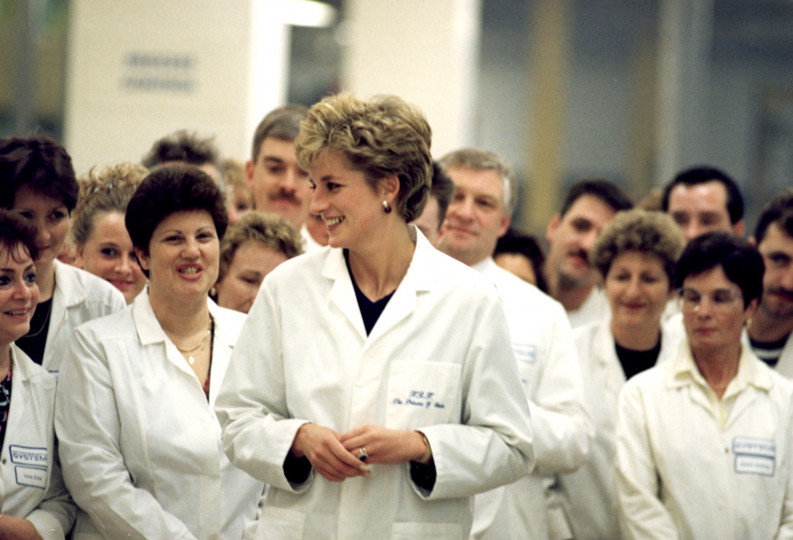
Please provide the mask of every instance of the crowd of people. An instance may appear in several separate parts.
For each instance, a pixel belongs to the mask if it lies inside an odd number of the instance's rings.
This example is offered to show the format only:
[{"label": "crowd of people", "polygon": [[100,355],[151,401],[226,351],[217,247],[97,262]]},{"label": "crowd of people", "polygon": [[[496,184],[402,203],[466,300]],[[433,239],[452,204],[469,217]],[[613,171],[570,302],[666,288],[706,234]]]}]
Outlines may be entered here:
[{"label": "crowd of people", "polygon": [[490,151],[468,147],[433,157],[430,124],[417,107],[391,95],[366,99],[340,92],[309,107],[287,104],[268,113],[255,130],[249,161],[221,156],[212,140],[182,129],[157,140],[143,159],[95,166],[78,178],[65,147],[45,135],[0,137],[0,537],[12,539],[313,539],[384,538],[515,539],[714,538],[759,539],[793,537],[793,284],[793,189],[769,200],[748,239],[740,187],[727,173],[710,165],[684,169],[657,194],[635,204],[612,180],[589,178],[573,183],[540,239],[511,225],[520,186],[509,163]]}]

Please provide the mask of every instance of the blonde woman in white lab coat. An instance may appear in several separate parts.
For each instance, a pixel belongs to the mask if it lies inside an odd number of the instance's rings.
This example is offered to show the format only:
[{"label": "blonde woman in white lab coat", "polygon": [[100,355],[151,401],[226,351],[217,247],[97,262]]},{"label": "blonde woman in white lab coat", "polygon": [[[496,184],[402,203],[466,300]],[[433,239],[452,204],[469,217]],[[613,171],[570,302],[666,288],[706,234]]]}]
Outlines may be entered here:
[{"label": "blonde woman in white lab coat", "polygon": [[29,332],[17,341],[17,346],[26,352],[31,359],[51,372],[57,373],[72,331],[81,323],[119,311],[125,306],[124,297],[117,289],[97,276],[60,262],[57,258],[63,248],[69,228],[70,216],[76,205],[78,188],[70,156],[57,142],[45,136],[38,135],[29,138],[7,137],[0,139],[0,208],[6,208],[21,216],[36,228],[39,256],[36,260],[37,284],[40,290],[40,298]]},{"label": "blonde woman in white lab coat", "polygon": [[37,254],[36,231],[21,218],[5,210],[0,210],[0,445],[2,449],[0,460],[0,538],[16,539],[63,539],[72,527],[76,509],[62,481],[56,448],[53,421],[56,377],[34,362],[12,342],[27,332],[39,297],[34,260]]},{"label": "blonde woman in white lab coat", "polygon": [[604,228],[592,249],[590,259],[601,275],[601,289],[608,299],[611,316],[606,320],[574,329],[574,338],[584,384],[585,405],[595,426],[595,439],[591,448],[589,461],[573,473],[559,475],[559,492],[572,537],[580,540],[591,539],[619,538],[616,486],[616,467],[615,431],[618,395],[627,378],[669,358],[676,353],[682,333],[662,324],[662,317],[665,306],[674,293],[674,266],[684,246],[684,237],[670,216],[663,213],[635,209],[620,212]]},{"label": "blonde woman in white lab coat", "polygon": [[149,278],[149,286],[121,313],[80,326],[75,333],[61,371],[57,395],[56,424],[66,484],[80,508],[74,535],[75,540],[95,538],[172,539],[241,539],[245,526],[253,523],[263,484],[231,465],[221,449],[220,430],[213,406],[244,316],[217,306],[207,298],[217,276],[219,244],[228,222],[221,193],[211,178],[195,167],[172,165],[156,169],[143,181],[128,204],[126,222],[138,259]]},{"label": "blonde woman in white lab coat", "polygon": [[793,538],[793,383],[760,361],[741,341],[742,328],[755,311],[762,290],[763,260],[759,253],[745,241],[723,232],[712,232],[690,240],[676,267],[676,283],[686,337],[673,358],[630,379],[619,395],[617,434],[617,486],[623,532],[625,538],[746,539]]},{"label": "blonde woman in white lab coat", "polygon": [[330,247],[287,261],[267,276],[245,324],[217,404],[226,451],[234,463],[270,485],[257,530],[250,538],[452,538],[467,539],[471,525],[471,495],[518,479],[532,470],[534,457],[527,405],[517,375],[504,314],[495,290],[474,271],[435,250],[409,221],[421,212],[428,196],[430,169],[430,128],[420,111],[392,95],[366,101],[344,94],[327,98],[311,108],[296,141],[297,156],[314,189],[310,211],[321,216],[329,233]]}]

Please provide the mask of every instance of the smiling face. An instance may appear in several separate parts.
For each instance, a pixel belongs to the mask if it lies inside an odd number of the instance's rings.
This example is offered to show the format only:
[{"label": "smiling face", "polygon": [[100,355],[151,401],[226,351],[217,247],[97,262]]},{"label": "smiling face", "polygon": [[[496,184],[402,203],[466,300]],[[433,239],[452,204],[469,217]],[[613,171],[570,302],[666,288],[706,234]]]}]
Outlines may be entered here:
[{"label": "smiling face", "polygon": [[[728,279],[720,265],[698,274],[687,276],[683,282],[683,289],[690,289],[696,291],[701,299],[698,305],[684,305],[682,309],[684,326],[693,352],[696,358],[698,352],[709,353],[716,351],[732,351],[739,350],[743,325],[752,317],[757,305],[756,298],[745,308],[739,286]],[[729,294],[734,301],[717,303],[712,300],[714,295],[724,298]]]},{"label": "smiling face", "polygon": [[771,319],[788,319],[793,318],[793,237],[789,236],[777,223],[772,223],[768,228],[764,237],[757,247],[763,257],[765,264],[762,299],[758,309],[766,316]]},{"label": "smiling face", "polygon": [[60,201],[42,194],[33,190],[26,184],[17,189],[11,210],[22,217],[37,229],[36,243],[39,250],[39,258],[36,262],[38,273],[53,272],[53,262],[62,249],[69,227],[69,212],[67,207]]},{"label": "smiling face", "polygon": [[545,234],[550,246],[546,263],[548,280],[555,279],[565,288],[588,287],[597,281],[597,271],[589,263],[589,253],[597,237],[605,225],[615,217],[615,210],[598,197],[591,195],[584,195],[575,200],[563,217],[555,214]]},{"label": "smiling face", "polygon": [[[346,156],[327,149],[315,158],[310,169],[310,182],[315,187],[311,202],[311,213],[321,216],[325,224],[329,235],[328,242],[329,246],[346,248],[354,252],[364,252],[376,247],[381,240],[372,232],[377,230],[380,223],[390,215],[395,215],[396,211],[386,215],[381,202],[386,199],[385,191],[380,183],[379,194],[372,188],[362,172],[352,169]],[[393,206],[393,195],[390,200]]]},{"label": "smiling face", "polygon": [[639,330],[658,329],[665,306],[671,295],[671,284],[661,261],[657,256],[636,251],[627,251],[615,257],[603,282],[603,287],[611,308],[612,318],[612,325],[619,326],[626,330],[631,329]]},{"label": "smiling face", "polygon": [[146,278],[137,262],[131,240],[124,223],[124,215],[119,212],[109,212],[98,215],[94,220],[92,233],[85,243],[77,246],[76,266],[83,269],[108,281],[123,293],[128,305],[146,285]]},{"label": "smiling face", "polygon": [[450,203],[442,228],[442,232],[438,247],[443,252],[468,265],[473,265],[489,257],[495,248],[498,238],[506,232],[511,218],[505,210],[503,180],[495,170],[480,170],[467,167],[451,167],[445,171],[455,185],[454,197]]},{"label": "smiling face", "polygon": [[279,251],[256,241],[248,241],[238,247],[223,279],[215,284],[218,305],[245,313],[248,313],[257,294],[262,281],[275,267],[287,260],[286,255]]},{"label": "smiling face", "polygon": [[39,298],[39,290],[36,284],[36,272],[34,263],[26,249],[19,244],[10,250],[5,247],[0,247],[0,346],[4,347],[28,333],[34,311]]},{"label": "smiling face", "polygon": [[217,279],[219,262],[219,243],[215,226],[211,216],[207,211],[181,211],[171,214],[158,224],[153,233],[149,245],[149,254],[145,255],[141,250],[136,248],[136,252],[144,269],[148,270],[150,295],[159,299],[170,299],[181,304],[189,300],[197,300],[206,295]]},{"label": "smiling face", "polygon": [[295,154],[294,141],[268,137],[261,144],[255,163],[251,161],[246,163],[246,175],[250,186],[253,191],[257,210],[281,214],[299,228],[308,216],[311,197],[311,188],[308,179],[308,173],[299,167]]}]

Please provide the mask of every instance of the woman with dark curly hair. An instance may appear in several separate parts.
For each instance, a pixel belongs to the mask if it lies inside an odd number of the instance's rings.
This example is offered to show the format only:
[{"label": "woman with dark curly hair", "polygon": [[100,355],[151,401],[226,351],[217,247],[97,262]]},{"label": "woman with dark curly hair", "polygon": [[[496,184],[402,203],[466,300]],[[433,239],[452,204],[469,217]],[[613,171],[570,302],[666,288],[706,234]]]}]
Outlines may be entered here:
[{"label": "woman with dark curly hair", "polygon": [[156,169],[141,183],[127,206],[126,223],[140,265],[149,278],[149,285],[123,312],[83,325],[76,330],[60,375],[56,404],[56,424],[66,485],[80,508],[73,538],[194,539],[241,538],[246,525],[253,521],[263,485],[229,463],[221,448],[220,427],[212,409],[244,316],[217,306],[207,296],[217,277],[219,248],[228,220],[221,191],[208,175],[189,165],[167,165]]}]

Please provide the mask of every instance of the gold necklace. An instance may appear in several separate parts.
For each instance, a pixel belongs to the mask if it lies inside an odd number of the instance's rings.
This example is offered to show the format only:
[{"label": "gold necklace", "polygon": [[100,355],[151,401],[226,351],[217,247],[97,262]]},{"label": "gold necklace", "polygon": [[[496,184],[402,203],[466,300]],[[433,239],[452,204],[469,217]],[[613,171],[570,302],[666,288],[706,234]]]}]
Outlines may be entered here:
[{"label": "gold necklace", "polygon": [[199,343],[195,347],[189,348],[180,348],[174,341],[174,344],[181,353],[188,355],[188,361],[191,366],[195,363],[195,359],[192,354],[204,346],[211,334],[213,325],[213,321],[211,315],[209,324],[206,332]]}]

